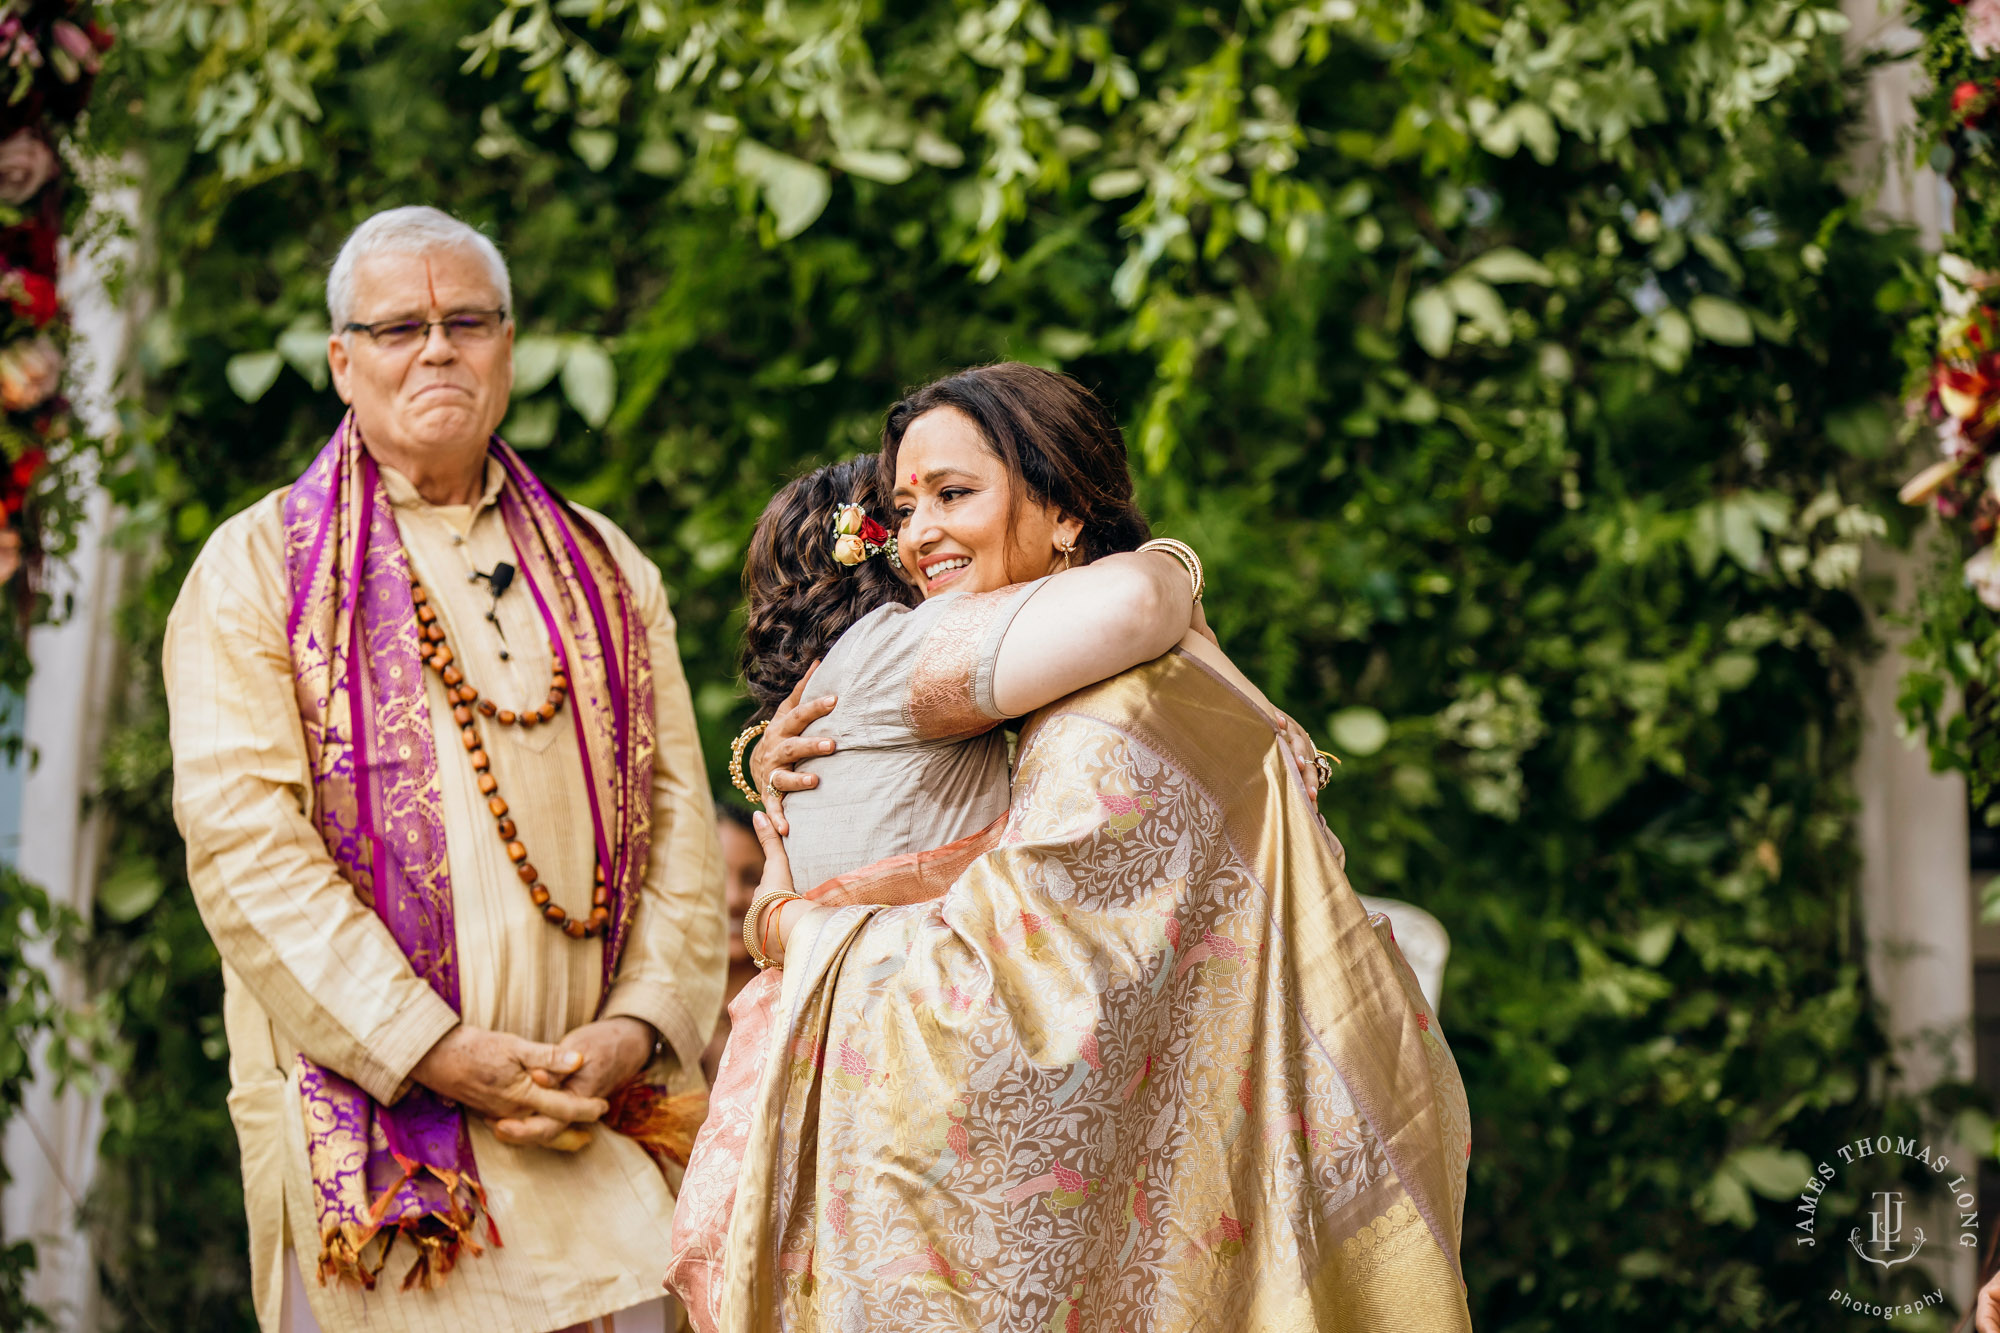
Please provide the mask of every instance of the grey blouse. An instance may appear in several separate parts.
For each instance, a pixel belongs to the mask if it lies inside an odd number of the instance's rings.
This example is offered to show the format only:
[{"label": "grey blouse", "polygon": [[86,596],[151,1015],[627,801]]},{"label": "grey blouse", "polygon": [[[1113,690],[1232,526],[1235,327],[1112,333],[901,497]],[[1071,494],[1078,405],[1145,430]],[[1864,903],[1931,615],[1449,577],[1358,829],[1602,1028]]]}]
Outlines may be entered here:
[{"label": "grey blouse", "polygon": [[837,740],[837,752],[799,765],[820,778],[818,787],[786,796],[784,807],[791,830],[786,840],[796,886],[802,891],[885,858],[941,846],[977,832],[1005,812],[1009,799],[1009,775],[1001,712],[993,700],[993,666],[1002,640],[1015,615],[1042,580],[985,593],[940,595],[913,608],[895,605],[880,607],[848,629],[828,652],[810,686],[811,696],[838,695],[836,709],[803,733]]}]

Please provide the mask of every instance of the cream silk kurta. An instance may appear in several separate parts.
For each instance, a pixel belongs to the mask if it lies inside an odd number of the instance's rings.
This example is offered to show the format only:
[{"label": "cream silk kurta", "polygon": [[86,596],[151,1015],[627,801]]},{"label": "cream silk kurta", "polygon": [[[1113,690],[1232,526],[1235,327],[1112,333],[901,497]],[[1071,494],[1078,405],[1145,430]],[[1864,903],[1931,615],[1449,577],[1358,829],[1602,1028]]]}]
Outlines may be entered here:
[{"label": "cream silk kurta", "polygon": [[[294,1056],[301,1052],[387,1103],[401,1093],[415,1064],[460,1018],[414,973],[384,925],[341,878],[306,812],[312,791],[286,636],[288,598],[280,490],[223,524],[198,557],[169,620],[164,664],[175,762],[175,811],[188,845],[191,888],[223,960],[233,1119],[240,1139],[258,1320],[267,1331],[278,1326],[286,1248],[296,1248],[314,1314],[326,1333],[539,1333],[660,1298],[675,1201],[665,1178],[639,1145],[600,1128],[577,1154],[502,1145],[476,1116],[470,1124],[475,1157],[504,1245],[464,1257],[439,1290],[400,1291],[412,1249],[399,1245],[372,1293],[313,1281],[319,1247]],[[719,1012],[726,969],[722,865],[675,628],[659,572],[615,526],[589,514],[608,541],[648,632],[658,732],[651,869],[603,1016],[631,1015],[650,1023],[670,1045],[674,1091],[699,1087],[699,1057]],[[465,1023],[551,1043],[599,1016],[601,942],[573,940],[542,921],[504,853],[439,682],[426,680],[437,744]],[[432,507],[394,470],[381,475],[415,574],[429,591],[467,678],[502,707],[540,703],[551,679],[552,653],[532,599],[519,584],[498,602],[501,635],[485,618],[493,599],[468,573],[518,561],[495,506],[501,470],[491,460],[478,506]],[[497,779],[554,900],[579,917],[590,910],[593,828],[575,732],[566,715],[554,726],[481,728]]]}]

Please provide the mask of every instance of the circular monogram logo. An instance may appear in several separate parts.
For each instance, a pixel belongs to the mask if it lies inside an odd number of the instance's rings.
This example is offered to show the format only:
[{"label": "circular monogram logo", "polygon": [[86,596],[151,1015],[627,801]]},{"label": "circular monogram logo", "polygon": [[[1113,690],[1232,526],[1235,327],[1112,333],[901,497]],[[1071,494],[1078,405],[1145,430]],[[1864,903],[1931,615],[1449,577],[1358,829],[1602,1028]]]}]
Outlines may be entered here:
[{"label": "circular monogram logo", "polygon": [[[1975,1187],[1970,1177],[1952,1170],[1950,1158],[1913,1138],[1880,1135],[1843,1144],[1829,1158],[1818,1163],[1798,1200],[1795,1242],[1804,1249],[1843,1245],[1886,1282],[1928,1248],[1955,1246],[1977,1253],[1979,1217]],[[1895,1184],[1864,1188],[1859,1217],[1831,1217],[1823,1202],[1845,1168],[1869,1159],[1904,1159],[1939,1176],[1947,1198],[1937,1208],[1931,1228],[1943,1234],[1931,1236],[1917,1219],[1916,1192]],[[1941,1289],[1885,1300],[1881,1292],[1853,1292],[1836,1285],[1829,1293],[1828,1302],[1855,1313],[1891,1320],[1942,1306],[1945,1297]],[[1935,1196],[1923,1194],[1927,1205]]]}]

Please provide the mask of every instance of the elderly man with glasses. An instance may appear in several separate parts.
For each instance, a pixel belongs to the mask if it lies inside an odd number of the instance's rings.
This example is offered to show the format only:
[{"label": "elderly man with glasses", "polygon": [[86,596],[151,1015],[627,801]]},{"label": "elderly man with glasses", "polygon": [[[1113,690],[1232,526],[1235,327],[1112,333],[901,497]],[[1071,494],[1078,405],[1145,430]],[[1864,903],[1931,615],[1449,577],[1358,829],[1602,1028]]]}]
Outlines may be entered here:
[{"label": "elderly man with glasses", "polygon": [[510,398],[513,332],[506,264],[489,239],[433,208],[397,208],[367,219],[345,242],[328,278],[332,377],[349,410],[303,475],[218,528],[191,570],[168,625],[165,672],[172,717],[176,813],[188,846],[190,883],[223,960],[234,1118],[241,1146],[258,1317],[265,1330],[526,1333],[575,1328],[660,1332],[676,1322],[660,1295],[678,1168],[700,1110],[699,1060],[720,1006],[725,970],[722,864],[669,602],[659,572],[614,525],[561,499],[493,434]]}]

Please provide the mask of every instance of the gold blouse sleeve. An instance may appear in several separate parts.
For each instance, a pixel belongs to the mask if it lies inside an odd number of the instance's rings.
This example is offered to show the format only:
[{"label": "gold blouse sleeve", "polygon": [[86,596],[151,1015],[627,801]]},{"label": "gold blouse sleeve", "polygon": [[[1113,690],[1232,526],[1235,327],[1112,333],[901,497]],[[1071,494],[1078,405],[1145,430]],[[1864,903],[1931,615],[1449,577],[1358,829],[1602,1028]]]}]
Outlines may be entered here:
[{"label": "gold blouse sleeve", "polygon": [[1042,580],[987,592],[958,595],[921,642],[904,706],[904,718],[911,732],[921,740],[952,739],[984,733],[1005,718],[993,699],[993,670],[1004,635],[1021,606],[1042,586]]}]

